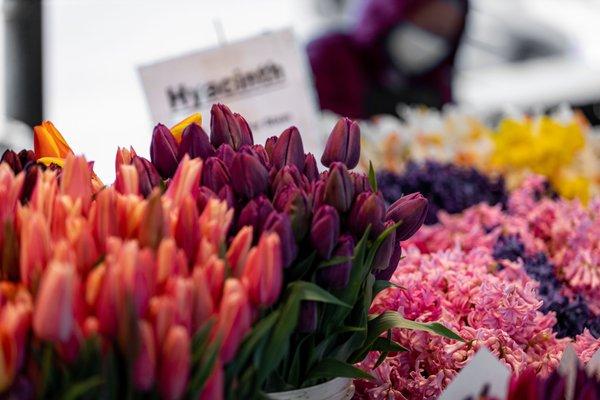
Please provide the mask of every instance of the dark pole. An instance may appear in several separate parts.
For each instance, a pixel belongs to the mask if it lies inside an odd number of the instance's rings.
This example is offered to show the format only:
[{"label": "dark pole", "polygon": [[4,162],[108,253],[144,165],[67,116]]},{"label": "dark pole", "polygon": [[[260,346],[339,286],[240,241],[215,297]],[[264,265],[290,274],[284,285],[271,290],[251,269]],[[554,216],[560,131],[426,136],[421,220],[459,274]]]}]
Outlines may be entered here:
[{"label": "dark pole", "polygon": [[5,94],[6,114],[8,118],[20,120],[31,126],[41,123],[43,117],[42,74],[42,0],[3,0],[5,24]]}]

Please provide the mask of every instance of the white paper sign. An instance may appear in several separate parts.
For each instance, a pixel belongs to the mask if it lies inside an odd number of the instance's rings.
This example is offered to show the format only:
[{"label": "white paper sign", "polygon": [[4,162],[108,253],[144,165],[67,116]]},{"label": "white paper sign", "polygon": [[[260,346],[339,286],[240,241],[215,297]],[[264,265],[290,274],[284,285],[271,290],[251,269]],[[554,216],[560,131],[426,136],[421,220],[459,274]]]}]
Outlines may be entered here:
[{"label": "white paper sign", "polygon": [[152,118],[156,122],[172,124],[197,111],[202,113],[205,127],[209,126],[211,104],[222,102],[247,119],[253,131],[255,143],[263,143],[269,136],[278,135],[289,126],[296,125],[302,134],[306,152],[320,153],[321,146],[313,87],[308,72],[306,56],[290,28],[264,34],[237,42],[140,67],[139,71]]},{"label": "white paper sign", "polygon": [[586,367],[586,371],[590,376],[594,376],[596,379],[600,381],[600,349],[598,349],[594,354],[587,364]]},{"label": "white paper sign", "polygon": [[481,348],[470,361],[446,388],[439,398],[439,400],[462,400],[468,398],[477,399],[485,390],[488,396],[503,399],[507,396],[510,373],[509,369],[502,363],[486,348]]}]

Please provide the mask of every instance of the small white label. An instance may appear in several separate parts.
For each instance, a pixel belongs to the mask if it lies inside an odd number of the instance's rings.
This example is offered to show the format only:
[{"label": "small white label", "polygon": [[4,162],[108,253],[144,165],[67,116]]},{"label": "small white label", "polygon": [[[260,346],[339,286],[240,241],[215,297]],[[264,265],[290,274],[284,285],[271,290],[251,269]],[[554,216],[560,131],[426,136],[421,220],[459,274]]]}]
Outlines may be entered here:
[{"label": "small white label", "polygon": [[210,106],[220,101],[247,119],[253,131],[255,142],[263,145],[266,138],[279,134],[285,129],[294,125],[301,131],[306,152],[320,153],[321,141],[318,129],[318,120],[312,83],[309,77],[305,52],[300,47],[291,28],[267,33],[241,41],[142,66],[139,71],[152,118],[154,123],[173,124],[195,112],[202,112],[205,129],[210,124]]}]

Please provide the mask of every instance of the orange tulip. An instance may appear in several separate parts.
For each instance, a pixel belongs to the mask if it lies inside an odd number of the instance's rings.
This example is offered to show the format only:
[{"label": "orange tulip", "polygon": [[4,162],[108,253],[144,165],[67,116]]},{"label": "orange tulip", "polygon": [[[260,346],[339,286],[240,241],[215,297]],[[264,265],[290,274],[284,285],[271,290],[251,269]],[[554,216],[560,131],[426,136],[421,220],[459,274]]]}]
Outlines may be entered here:
[{"label": "orange tulip", "polygon": [[215,333],[221,340],[220,358],[225,364],[233,359],[241,342],[251,325],[251,309],[246,290],[239,280],[235,278],[230,278],[225,281],[222,300],[219,310],[219,318],[216,326]]},{"label": "orange tulip", "polygon": [[53,124],[49,121],[44,121],[42,124],[34,127],[34,146],[35,156],[38,161],[49,164],[57,159],[65,159],[68,155],[72,155],[73,152],[63,137]]},{"label": "orange tulip", "polygon": [[273,233],[269,233],[261,236],[257,247],[250,250],[244,270],[242,279],[248,291],[248,295],[253,304],[257,306],[267,307],[273,304],[279,296],[281,290],[283,278],[283,271],[279,237]]}]

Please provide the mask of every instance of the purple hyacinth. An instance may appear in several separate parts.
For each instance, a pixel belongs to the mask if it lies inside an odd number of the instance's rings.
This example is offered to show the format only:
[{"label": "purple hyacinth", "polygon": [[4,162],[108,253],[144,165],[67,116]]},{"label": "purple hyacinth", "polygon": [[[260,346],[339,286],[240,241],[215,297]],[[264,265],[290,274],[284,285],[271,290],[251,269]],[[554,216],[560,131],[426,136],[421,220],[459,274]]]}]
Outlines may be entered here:
[{"label": "purple hyacinth", "polygon": [[405,171],[401,174],[385,171],[379,172],[377,178],[379,187],[388,203],[392,203],[406,193],[419,192],[429,200],[429,208],[425,224],[432,224],[438,221],[437,215],[438,211],[443,210],[452,214],[460,212],[467,208],[479,203],[485,202],[491,205],[498,204],[505,204],[507,196],[503,178],[494,179],[483,174],[474,168],[463,167],[452,164],[444,164],[433,161],[428,161],[422,164],[412,162],[408,164]]},{"label": "purple hyacinth", "polygon": [[513,262],[524,256],[525,248],[518,235],[501,235],[498,239],[494,246],[493,251],[493,257],[497,260],[505,259]]}]

